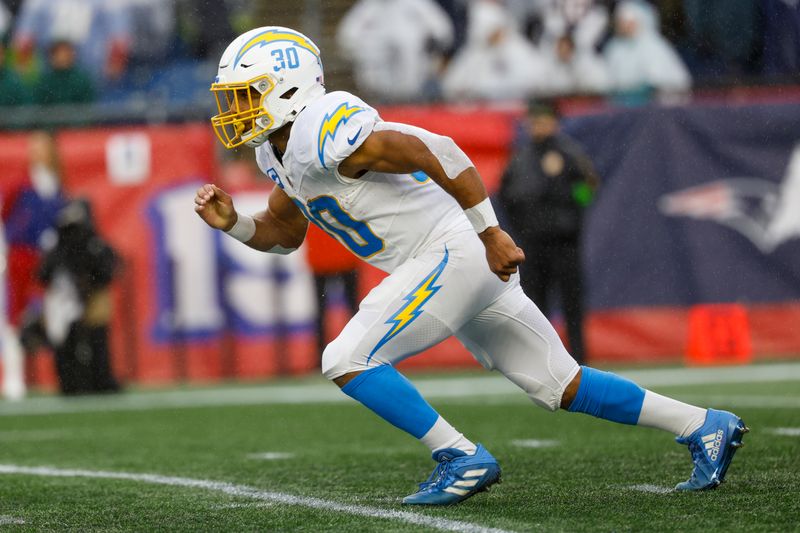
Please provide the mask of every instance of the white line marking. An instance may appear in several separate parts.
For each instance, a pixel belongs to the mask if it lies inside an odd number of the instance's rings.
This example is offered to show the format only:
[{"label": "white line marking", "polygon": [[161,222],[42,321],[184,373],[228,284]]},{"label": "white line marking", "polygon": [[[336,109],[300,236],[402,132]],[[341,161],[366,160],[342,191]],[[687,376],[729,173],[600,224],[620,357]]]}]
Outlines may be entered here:
[{"label": "white line marking", "polygon": [[247,459],[266,460],[281,460],[293,458],[295,455],[294,453],[282,452],[265,452],[259,453],[248,454]]},{"label": "white line marking", "polygon": [[637,485],[633,485],[626,487],[632,490],[649,493],[656,494],[669,494],[675,491],[671,488],[665,487],[649,484],[639,484]]},{"label": "white line marking", "polygon": [[56,468],[52,467],[30,467],[0,464],[0,474],[10,474],[52,477],[126,480],[161,485],[209,490],[222,493],[229,496],[304,507],[320,510],[351,514],[360,516],[398,521],[444,531],[451,531],[477,533],[508,533],[506,530],[491,528],[468,522],[447,519],[404,511],[391,510],[368,506],[340,503],[319,498],[293,495],[285,493],[266,491],[253,487],[225,482],[143,473],[135,473]]},{"label": "white line marking", "polygon": [[[313,380],[290,384],[269,385],[227,388],[208,388],[130,393],[101,398],[89,397],[72,398],[52,397],[37,397],[14,403],[0,403],[0,416],[63,413],[129,411],[237,405],[296,404],[354,402],[331,383]],[[644,387],[710,384],[800,381],[800,363],[771,364],[707,368],[680,368],[619,371],[618,373],[633,380]],[[465,398],[470,399],[510,396],[525,399],[520,390],[502,376],[486,374],[482,376],[438,379],[413,379],[421,393],[429,399]],[[800,408],[800,398],[789,398],[788,404],[777,407]],[[733,405],[733,395],[722,405]]]},{"label": "white line marking", "polygon": [[780,427],[776,428],[770,428],[768,431],[773,434],[781,436],[800,437],[800,428],[796,427]]},{"label": "white line marking", "polygon": [[741,383],[796,381],[800,380],[800,363],[782,363],[778,364],[751,365],[701,368],[683,368],[636,370],[627,371],[623,370],[618,373],[646,387]]},{"label": "white line marking", "polygon": [[796,409],[800,408],[800,397],[794,396],[775,396],[755,395],[751,396],[745,395],[706,395],[689,394],[680,396],[680,400],[690,403],[713,407],[726,408],[757,408],[780,409]]},{"label": "white line marking", "polygon": [[22,525],[26,522],[22,519],[4,515],[0,515],[0,526],[7,525]]},{"label": "white line marking", "polygon": [[560,445],[559,441],[555,440],[539,439],[518,439],[510,441],[512,445],[525,448],[541,448],[554,447]]}]

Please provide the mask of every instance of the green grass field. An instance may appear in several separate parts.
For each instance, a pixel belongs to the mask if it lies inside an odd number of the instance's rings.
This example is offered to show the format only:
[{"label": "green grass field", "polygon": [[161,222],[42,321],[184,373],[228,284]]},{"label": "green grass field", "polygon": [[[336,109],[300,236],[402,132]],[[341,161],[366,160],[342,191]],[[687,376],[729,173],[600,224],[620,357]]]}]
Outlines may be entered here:
[{"label": "green grass field", "polygon": [[504,483],[459,505],[446,508],[407,508],[398,504],[401,497],[414,490],[434,466],[423,446],[338,393],[334,386],[316,378],[203,389],[128,392],[120,396],[66,400],[44,396],[16,404],[0,404],[0,531],[410,531],[798,531],[800,522],[800,364],[783,364],[725,371],[639,370],[628,373],[656,391],[693,402],[736,411],[752,429],[729,471],[727,481],[718,490],[696,494],[673,493],[669,489],[690,474],[689,452],[657,430],[615,425],[581,415],[543,412],[493,374],[477,373],[412,377],[443,415],[474,440],[484,443],[502,464]]}]

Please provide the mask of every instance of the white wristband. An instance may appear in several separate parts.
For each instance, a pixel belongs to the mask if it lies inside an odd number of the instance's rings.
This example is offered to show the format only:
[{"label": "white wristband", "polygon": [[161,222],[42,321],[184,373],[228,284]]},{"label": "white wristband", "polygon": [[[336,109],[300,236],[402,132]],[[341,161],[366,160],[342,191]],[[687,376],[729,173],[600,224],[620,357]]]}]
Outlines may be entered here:
[{"label": "white wristband", "polygon": [[244,243],[245,243],[251,240],[255,234],[256,230],[255,220],[249,216],[241,214],[237,212],[237,221],[231,229],[225,232],[232,237]]},{"label": "white wristband", "polygon": [[470,208],[464,210],[464,212],[473,227],[477,233],[481,233],[490,227],[499,225],[498,221],[489,198],[488,197],[478,204]]}]

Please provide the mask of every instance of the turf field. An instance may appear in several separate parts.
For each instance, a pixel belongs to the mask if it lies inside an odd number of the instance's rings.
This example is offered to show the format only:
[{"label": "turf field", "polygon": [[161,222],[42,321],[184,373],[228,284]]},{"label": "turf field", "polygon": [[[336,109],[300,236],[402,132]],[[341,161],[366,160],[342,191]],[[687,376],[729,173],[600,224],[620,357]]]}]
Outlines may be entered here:
[{"label": "turf field", "polygon": [[800,517],[800,364],[774,364],[755,367],[713,370],[672,369],[621,371],[653,389],[692,402],[735,410],[752,428],[731,467],[726,482],[717,491],[684,495],[669,490],[691,472],[688,451],[657,430],[619,426],[571,413],[548,413],[533,406],[497,375],[484,373],[411,377],[452,424],[489,448],[503,466],[503,483],[453,508],[405,508],[398,503],[434,466],[423,447],[339,393],[334,386],[316,378],[254,385],[160,391],[130,391],[122,396],[66,400],[49,397],[33,398],[18,404],[0,404],[0,531],[44,530],[117,531],[629,531],[798,531]]}]

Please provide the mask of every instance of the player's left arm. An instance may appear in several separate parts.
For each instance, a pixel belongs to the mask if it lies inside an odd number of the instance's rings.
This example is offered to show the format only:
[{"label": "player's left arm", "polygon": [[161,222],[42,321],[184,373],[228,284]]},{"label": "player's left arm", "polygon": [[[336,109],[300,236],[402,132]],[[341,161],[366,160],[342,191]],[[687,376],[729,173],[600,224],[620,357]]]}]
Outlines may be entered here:
[{"label": "player's left arm", "polygon": [[465,211],[485,246],[489,269],[506,282],[524,260],[524,254],[509,235],[499,227],[491,207],[485,187],[477,171],[466,156],[451,139],[405,125],[383,123],[381,129],[377,127],[363,142],[358,149],[340,163],[338,172],[347,177],[358,178],[368,171],[388,173],[408,173],[422,171],[454,198]]}]

